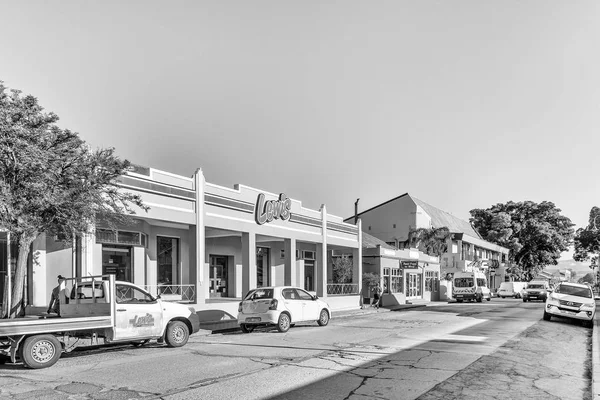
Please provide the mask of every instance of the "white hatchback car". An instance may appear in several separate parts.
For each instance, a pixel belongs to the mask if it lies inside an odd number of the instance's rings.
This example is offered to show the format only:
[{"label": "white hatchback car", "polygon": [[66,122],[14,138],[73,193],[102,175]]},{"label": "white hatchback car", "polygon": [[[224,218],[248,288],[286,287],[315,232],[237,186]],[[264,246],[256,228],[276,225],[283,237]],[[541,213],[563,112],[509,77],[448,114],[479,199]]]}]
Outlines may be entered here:
[{"label": "white hatchback car", "polygon": [[329,305],[316,296],[300,288],[284,286],[285,287],[262,287],[250,291],[239,304],[237,320],[243,333],[250,333],[258,326],[275,325],[280,332],[286,332],[294,323],[306,321],[315,321],[321,326],[327,325],[331,317],[331,311]]},{"label": "white hatchback car", "polygon": [[548,294],[545,305],[543,319],[549,321],[553,315],[582,321],[588,328],[592,326],[596,308],[595,299],[592,290],[588,285],[566,282],[562,282],[557,285],[553,291]]}]

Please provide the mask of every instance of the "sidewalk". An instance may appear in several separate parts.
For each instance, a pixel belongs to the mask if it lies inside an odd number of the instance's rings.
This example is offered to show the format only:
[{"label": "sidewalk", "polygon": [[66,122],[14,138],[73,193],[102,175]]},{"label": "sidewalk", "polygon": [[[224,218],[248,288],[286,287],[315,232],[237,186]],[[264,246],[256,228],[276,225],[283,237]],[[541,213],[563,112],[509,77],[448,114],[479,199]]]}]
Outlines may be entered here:
[{"label": "sidewalk", "polygon": [[600,300],[596,300],[596,305],[597,309],[593,323],[592,340],[592,399],[600,399],[600,313]]}]

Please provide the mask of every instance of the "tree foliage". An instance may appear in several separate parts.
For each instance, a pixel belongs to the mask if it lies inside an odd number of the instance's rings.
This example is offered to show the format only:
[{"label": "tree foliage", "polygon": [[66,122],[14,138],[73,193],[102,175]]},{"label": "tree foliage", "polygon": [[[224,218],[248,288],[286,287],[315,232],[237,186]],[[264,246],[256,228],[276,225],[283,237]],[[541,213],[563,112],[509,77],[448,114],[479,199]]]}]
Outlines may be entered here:
[{"label": "tree foliage", "polygon": [[592,273],[588,273],[583,276],[584,277],[579,278],[577,282],[580,283],[585,283],[594,284],[594,274]]},{"label": "tree foliage", "polygon": [[30,246],[40,233],[58,234],[68,239],[89,232],[99,219],[112,228],[118,223],[131,223],[135,206],[147,210],[139,196],[119,190],[116,179],[129,169],[130,163],[117,157],[113,148],[92,150],[75,132],[57,127],[58,115],[44,111],[36,98],[30,95],[23,95],[17,90],[8,91],[0,80],[0,229],[8,231],[19,247],[12,300],[13,309],[8,312],[12,318],[23,310],[23,286]]},{"label": "tree foliage", "polygon": [[594,207],[590,210],[588,226],[584,228],[579,228],[576,232],[574,239],[574,253],[573,257],[575,261],[590,261],[590,268],[598,267],[598,257],[600,254],[600,207]]},{"label": "tree foliage", "polygon": [[452,235],[447,227],[433,228],[426,228],[410,229],[408,236],[408,242],[410,247],[419,249],[429,255],[436,256],[441,260],[441,256],[447,251],[447,241]]},{"label": "tree foliage", "polygon": [[556,265],[561,253],[568,250],[574,235],[573,224],[570,219],[560,214],[561,210],[556,207],[552,202],[544,201],[540,203],[530,201],[514,202],[510,201],[504,204],[499,203],[487,209],[474,209],[470,211],[471,216],[470,222],[485,240],[499,245],[509,249],[509,262],[513,265],[511,272],[515,277],[525,280],[530,280],[542,270],[546,265]]}]

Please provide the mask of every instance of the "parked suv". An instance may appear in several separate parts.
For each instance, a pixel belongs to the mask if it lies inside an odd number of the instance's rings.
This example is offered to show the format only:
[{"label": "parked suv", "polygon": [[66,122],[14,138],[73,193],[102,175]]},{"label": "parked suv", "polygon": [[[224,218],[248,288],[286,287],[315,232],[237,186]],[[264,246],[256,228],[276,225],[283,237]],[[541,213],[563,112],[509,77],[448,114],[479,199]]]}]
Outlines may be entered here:
[{"label": "parked suv", "polygon": [[550,287],[547,281],[530,281],[522,293],[523,302],[535,300],[539,300],[546,301]]},{"label": "parked suv", "polygon": [[562,282],[556,286],[554,290],[548,295],[545,306],[543,320],[550,321],[552,316],[557,316],[579,320],[588,327],[592,327],[594,317],[596,309],[595,299],[591,287],[587,285],[567,282]]}]

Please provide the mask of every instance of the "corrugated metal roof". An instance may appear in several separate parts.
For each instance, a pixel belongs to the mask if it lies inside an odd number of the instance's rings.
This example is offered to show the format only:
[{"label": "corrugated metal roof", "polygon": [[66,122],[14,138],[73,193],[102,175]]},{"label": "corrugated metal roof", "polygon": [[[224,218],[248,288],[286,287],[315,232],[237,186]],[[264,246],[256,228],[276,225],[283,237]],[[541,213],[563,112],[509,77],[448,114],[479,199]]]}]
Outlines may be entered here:
[{"label": "corrugated metal roof", "polygon": [[395,248],[394,247],[389,245],[383,241],[371,235],[366,233],[363,230],[362,235],[362,247],[365,248],[376,248],[378,244],[381,248],[385,248],[393,250],[395,250]]},{"label": "corrugated metal roof", "polygon": [[474,229],[468,221],[465,221],[437,208],[414,197],[409,195],[414,202],[419,206],[430,216],[433,228],[447,227],[451,233],[463,233],[482,239],[478,232]]}]

